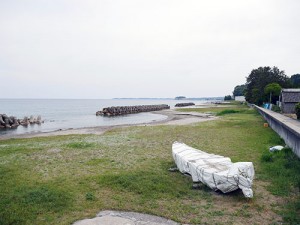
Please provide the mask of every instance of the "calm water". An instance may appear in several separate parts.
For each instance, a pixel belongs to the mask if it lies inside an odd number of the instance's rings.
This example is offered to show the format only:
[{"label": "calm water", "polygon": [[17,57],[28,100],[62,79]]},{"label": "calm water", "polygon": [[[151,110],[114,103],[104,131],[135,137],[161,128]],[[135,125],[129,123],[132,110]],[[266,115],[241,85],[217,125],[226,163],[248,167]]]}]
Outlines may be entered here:
[{"label": "calm water", "polygon": [[[136,100],[120,99],[96,100],[78,100],[36,99],[0,99],[0,114],[6,114],[9,116],[15,116],[20,119],[24,119],[22,117],[31,115],[36,116],[41,115],[45,122],[40,125],[30,125],[27,127],[20,126],[15,129],[10,129],[0,130],[0,135],[8,135],[29,133],[36,132],[47,132],[62,129],[90,127],[115,125],[132,124],[143,123],[162,120],[166,119],[167,116],[155,114],[148,112],[115,117],[109,117],[95,116],[95,112],[101,110],[105,107],[116,106],[142,105],[161,104],[167,104],[174,108],[175,103],[184,102],[191,102],[191,101],[168,100],[156,100],[140,99]],[[202,104],[206,101],[193,101],[196,104]]]}]

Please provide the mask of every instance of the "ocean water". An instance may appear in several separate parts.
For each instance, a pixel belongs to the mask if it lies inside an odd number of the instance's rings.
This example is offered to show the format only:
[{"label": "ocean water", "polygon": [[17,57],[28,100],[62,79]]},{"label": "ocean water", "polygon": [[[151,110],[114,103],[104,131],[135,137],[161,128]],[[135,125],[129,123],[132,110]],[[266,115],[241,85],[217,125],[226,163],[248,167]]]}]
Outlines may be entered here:
[{"label": "ocean water", "polygon": [[27,127],[20,126],[14,129],[6,129],[0,130],[0,135],[12,135],[39,132],[48,132],[63,129],[78,128],[102,126],[132,124],[145,123],[163,120],[167,118],[166,116],[149,112],[113,117],[108,117],[96,116],[95,113],[105,107],[116,106],[144,105],[161,104],[168,104],[172,109],[176,103],[187,102],[194,102],[196,105],[208,102],[204,100],[190,101],[192,100],[152,99],[98,99],[100,100],[76,99],[0,99],[0,114],[6,114],[9,116],[15,116],[19,119],[22,119],[26,116],[36,116],[41,115],[42,119],[44,123],[40,125],[30,125]]}]

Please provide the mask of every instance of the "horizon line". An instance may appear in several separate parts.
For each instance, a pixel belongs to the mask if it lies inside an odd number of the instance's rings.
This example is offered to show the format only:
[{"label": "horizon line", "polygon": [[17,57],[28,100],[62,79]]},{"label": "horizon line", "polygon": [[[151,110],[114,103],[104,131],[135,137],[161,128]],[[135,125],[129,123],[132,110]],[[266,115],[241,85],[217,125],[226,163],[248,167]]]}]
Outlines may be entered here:
[{"label": "horizon line", "polygon": [[[122,99],[174,99],[175,101],[175,97],[122,97],[104,98],[20,98],[16,97],[10,98],[1,98],[0,96],[0,100],[15,100],[19,99],[30,100],[105,100]],[[209,96],[211,97],[186,97],[186,99],[197,99],[214,98],[223,98],[223,96],[217,96],[213,97]],[[183,100],[185,99],[180,99]]]}]

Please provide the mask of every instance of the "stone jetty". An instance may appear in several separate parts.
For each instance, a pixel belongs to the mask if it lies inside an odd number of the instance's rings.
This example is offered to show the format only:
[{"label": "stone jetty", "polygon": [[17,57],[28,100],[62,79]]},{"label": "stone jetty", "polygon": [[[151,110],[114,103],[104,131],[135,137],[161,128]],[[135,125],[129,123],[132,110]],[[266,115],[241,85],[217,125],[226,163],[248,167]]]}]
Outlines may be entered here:
[{"label": "stone jetty", "polygon": [[43,123],[41,116],[36,117],[36,118],[32,116],[28,117],[26,116],[22,119],[18,119],[14,116],[8,116],[5,114],[0,114],[0,129],[9,128],[16,128],[20,125],[25,126],[27,126],[31,124],[39,124]]},{"label": "stone jetty", "polygon": [[174,106],[176,107],[180,107],[191,106],[195,105],[195,104],[191,102],[189,103],[178,103]]},{"label": "stone jetty", "polygon": [[122,106],[103,108],[102,111],[98,111],[96,112],[96,116],[100,116],[98,115],[105,116],[117,116],[121,115],[137,113],[144,112],[157,111],[166,109],[170,109],[170,106],[169,106],[165,104],[161,104],[159,105],[146,105],[128,106]]}]

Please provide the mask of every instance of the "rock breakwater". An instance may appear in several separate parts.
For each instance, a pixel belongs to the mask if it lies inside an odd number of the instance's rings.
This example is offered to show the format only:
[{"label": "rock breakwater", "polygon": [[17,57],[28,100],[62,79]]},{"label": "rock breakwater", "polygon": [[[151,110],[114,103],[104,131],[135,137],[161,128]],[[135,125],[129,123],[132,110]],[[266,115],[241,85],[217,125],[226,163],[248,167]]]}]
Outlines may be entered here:
[{"label": "rock breakwater", "polygon": [[5,114],[0,114],[0,129],[11,128],[16,128],[20,125],[24,126],[28,126],[30,124],[39,124],[43,123],[41,116],[36,117],[36,118],[32,116],[28,117],[26,116],[22,119],[18,119],[14,116],[8,116]]},{"label": "rock breakwater", "polygon": [[169,106],[165,104],[162,104],[158,105],[146,105],[128,106],[122,106],[103,108],[102,111],[98,111],[96,112],[96,116],[117,116],[121,115],[137,113],[144,112],[157,111],[166,109],[170,109],[170,106]]},{"label": "rock breakwater", "polygon": [[195,104],[191,102],[189,103],[178,103],[174,106],[176,107],[180,107],[191,106],[195,105]]}]

